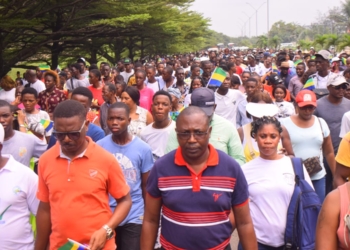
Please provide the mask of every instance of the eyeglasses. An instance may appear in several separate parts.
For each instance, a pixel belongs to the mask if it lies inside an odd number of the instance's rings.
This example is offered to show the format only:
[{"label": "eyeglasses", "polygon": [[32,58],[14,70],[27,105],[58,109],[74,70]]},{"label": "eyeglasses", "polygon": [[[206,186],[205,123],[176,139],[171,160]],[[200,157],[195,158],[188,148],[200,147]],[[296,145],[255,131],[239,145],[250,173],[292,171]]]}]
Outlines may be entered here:
[{"label": "eyeglasses", "polygon": [[347,89],[347,85],[346,84],[342,84],[337,86],[332,86],[334,89],[338,90],[343,89],[343,90]]},{"label": "eyeglasses", "polygon": [[309,106],[300,107],[299,106],[300,110],[306,111],[307,110],[311,110],[312,111],[316,109],[317,108],[311,105],[307,105]]},{"label": "eyeglasses", "polygon": [[177,132],[177,135],[180,139],[185,140],[189,140],[191,138],[192,134],[193,136],[196,140],[200,140],[204,139],[207,134],[208,134],[210,128],[210,126],[206,132],[201,132],[199,131],[191,133],[193,132],[186,132],[180,133],[182,132]]},{"label": "eyeglasses", "polygon": [[68,137],[68,138],[74,141],[78,140],[80,138],[81,132],[86,122],[87,121],[84,121],[79,131],[65,132],[58,132],[54,130],[53,129],[52,135],[56,137],[56,139],[60,141],[64,140],[67,135]]}]

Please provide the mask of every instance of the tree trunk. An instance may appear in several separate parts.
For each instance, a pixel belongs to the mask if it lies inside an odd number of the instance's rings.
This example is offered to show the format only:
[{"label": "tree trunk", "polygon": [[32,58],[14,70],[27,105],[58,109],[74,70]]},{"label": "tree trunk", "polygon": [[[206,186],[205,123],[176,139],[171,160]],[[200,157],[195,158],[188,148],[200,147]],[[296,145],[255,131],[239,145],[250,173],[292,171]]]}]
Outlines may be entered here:
[{"label": "tree trunk", "polygon": [[57,69],[59,62],[58,63],[59,57],[59,56],[61,49],[59,43],[60,42],[54,42],[51,48],[51,69],[53,70]]}]

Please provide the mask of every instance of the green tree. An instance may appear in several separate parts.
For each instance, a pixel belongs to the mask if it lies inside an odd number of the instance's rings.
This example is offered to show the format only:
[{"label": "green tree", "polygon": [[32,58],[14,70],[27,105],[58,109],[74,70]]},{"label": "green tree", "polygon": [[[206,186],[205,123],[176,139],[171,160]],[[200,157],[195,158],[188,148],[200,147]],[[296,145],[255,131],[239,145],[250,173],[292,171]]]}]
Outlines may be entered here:
[{"label": "green tree", "polygon": [[269,46],[275,48],[277,50],[279,47],[281,43],[282,39],[276,35],[275,36],[268,39],[268,42]]},{"label": "green tree", "polygon": [[328,35],[317,35],[314,41],[314,44],[315,46],[320,45],[321,49],[324,49],[327,42],[328,37],[326,36]]},{"label": "green tree", "polygon": [[350,34],[345,34],[339,39],[338,48],[340,50],[341,50],[348,46],[350,46]]},{"label": "green tree", "polygon": [[302,48],[300,49],[308,50],[312,45],[313,44],[312,41],[308,40],[299,40],[298,45]]},{"label": "green tree", "polygon": [[268,44],[268,37],[264,35],[259,36],[257,37],[256,46],[259,48],[266,48]]},{"label": "green tree", "polygon": [[334,34],[328,34],[324,35],[326,36],[326,41],[325,45],[328,50],[331,46],[334,46],[336,49],[337,44],[338,45],[340,38],[338,35]]}]

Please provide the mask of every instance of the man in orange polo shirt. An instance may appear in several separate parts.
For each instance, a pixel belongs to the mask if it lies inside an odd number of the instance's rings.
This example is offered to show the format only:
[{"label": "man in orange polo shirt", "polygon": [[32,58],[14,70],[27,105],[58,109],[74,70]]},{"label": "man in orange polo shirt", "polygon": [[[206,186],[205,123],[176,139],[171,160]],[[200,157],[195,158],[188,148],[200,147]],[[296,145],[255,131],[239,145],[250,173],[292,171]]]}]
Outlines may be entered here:
[{"label": "man in orange polo shirt", "polygon": [[[39,162],[39,182],[37,196],[40,202],[37,214],[37,238],[35,246],[35,250],[51,249],[56,250],[65,244],[68,238],[86,245],[92,250],[102,249],[109,250],[115,250],[115,245],[113,229],[121,223],[127,215],[131,207],[132,202],[129,193],[129,189],[117,160],[108,152],[93,142],[86,134],[88,124],[86,120],[86,109],[77,101],[69,100],[61,103],[57,106],[53,114],[54,124],[54,130],[53,134],[59,142],[43,154]],[[108,192],[116,199],[118,205],[112,215],[109,205]]]}]

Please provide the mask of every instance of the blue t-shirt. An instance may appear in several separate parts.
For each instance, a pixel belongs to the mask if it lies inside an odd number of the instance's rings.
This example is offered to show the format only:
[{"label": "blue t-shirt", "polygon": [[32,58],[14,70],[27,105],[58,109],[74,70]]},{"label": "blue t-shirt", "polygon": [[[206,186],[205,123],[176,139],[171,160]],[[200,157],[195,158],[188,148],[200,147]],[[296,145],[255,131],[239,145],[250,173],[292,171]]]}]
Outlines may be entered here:
[{"label": "blue t-shirt", "polygon": [[[113,154],[119,163],[123,171],[124,176],[130,188],[130,193],[132,201],[132,206],[128,215],[120,225],[121,226],[128,223],[142,224],[144,211],[144,201],[142,195],[142,188],[141,186],[142,174],[150,171],[153,166],[153,160],[152,151],[149,145],[137,137],[133,137],[132,141],[125,145],[117,145],[112,139],[112,135],[109,135],[96,143],[106,150]],[[113,212],[117,204],[116,200],[110,196],[110,206]]]},{"label": "blue t-shirt", "polygon": [[[88,127],[88,132],[87,130],[86,135],[90,137],[94,142],[97,142],[99,140],[100,140],[105,137],[105,133],[104,132],[101,128],[94,124],[90,123]],[[55,145],[57,140],[55,136],[51,136],[48,144],[47,149],[49,149],[53,146]]]}]

